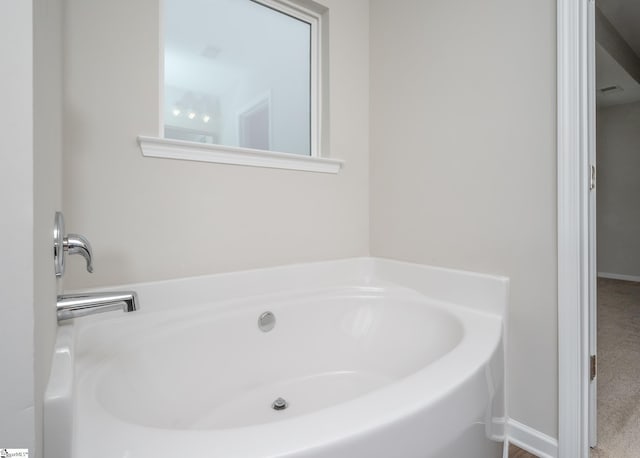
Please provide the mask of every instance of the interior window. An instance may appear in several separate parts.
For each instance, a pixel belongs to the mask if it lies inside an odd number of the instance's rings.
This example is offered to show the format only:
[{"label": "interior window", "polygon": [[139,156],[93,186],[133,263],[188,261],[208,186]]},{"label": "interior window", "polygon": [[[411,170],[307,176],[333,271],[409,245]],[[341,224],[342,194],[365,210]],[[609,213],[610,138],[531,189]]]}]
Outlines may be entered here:
[{"label": "interior window", "polygon": [[164,0],[164,137],[172,139],[305,155],[315,155],[312,138],[316,136],[312,128],[318,107],[314,95],[315,75],[318,71],[313,57],[316,20],[273,0]]}]

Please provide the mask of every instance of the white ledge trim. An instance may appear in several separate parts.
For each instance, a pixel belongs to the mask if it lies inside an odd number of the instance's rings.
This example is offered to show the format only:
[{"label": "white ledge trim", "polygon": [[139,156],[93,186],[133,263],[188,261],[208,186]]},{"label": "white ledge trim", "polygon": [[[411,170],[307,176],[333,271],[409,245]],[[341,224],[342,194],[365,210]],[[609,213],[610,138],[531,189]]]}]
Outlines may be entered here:
[{"label": "white ledge trim", "polygon": [[345,165],[343,160],[309,156],[236,147],[206,144],[193,142],[153,137],[139,136],[138,140],[143,156],[237,165],[273,168],[337,174]]}]

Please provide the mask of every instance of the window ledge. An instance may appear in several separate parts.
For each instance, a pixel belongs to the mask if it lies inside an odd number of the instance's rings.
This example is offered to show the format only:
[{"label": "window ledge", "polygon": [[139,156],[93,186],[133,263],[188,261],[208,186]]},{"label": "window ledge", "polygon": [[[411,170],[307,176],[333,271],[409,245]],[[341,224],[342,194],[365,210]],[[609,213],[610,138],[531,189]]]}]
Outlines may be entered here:
[{"label": "window ledge", "polygon": [[201,143],[152,137],[139,136],[138,140],[143,156],[216,163],[284,169],[337,174],[344,166],[344,160],[307,156],[294,154],[227,146],[205,144]]}]

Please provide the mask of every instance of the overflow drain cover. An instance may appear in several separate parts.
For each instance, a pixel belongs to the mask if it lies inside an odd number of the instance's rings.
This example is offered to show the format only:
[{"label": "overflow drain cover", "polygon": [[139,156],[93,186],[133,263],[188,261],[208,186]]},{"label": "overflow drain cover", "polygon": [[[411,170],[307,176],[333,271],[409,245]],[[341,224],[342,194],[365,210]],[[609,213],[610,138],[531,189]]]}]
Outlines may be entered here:
[{"label": "overflow drain cover", "polygon": [[284,410],[288,407],[288,405],[287,401],[280,397],[279,396],[272,404],[272,408],[277,411]]},{"label": "overflow drain cover", "polygon": [[258,319],[258,326],[260,330],[264,332],[268,332],[272,330],[275,325],[276,319],[273,313],[268,311],[261,314]]}]

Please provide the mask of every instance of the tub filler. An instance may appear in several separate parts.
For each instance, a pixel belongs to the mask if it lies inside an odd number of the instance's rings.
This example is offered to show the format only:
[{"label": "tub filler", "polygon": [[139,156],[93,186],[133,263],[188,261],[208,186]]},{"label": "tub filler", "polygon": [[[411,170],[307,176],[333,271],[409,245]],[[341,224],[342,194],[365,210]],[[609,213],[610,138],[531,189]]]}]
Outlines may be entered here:
[{"label": "tub filler", "polygon": [[138,292],[141,308],[134,314],[111,313],[81,318],[59,326],[53,364],[45,399],[45,454],[48,458],[265,457],[393,458],[398,457],[502,457],[504,407],[503,331],[509,281],[503,278],[373,258],[358,258],[125,286]]}]

